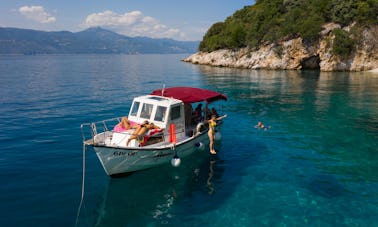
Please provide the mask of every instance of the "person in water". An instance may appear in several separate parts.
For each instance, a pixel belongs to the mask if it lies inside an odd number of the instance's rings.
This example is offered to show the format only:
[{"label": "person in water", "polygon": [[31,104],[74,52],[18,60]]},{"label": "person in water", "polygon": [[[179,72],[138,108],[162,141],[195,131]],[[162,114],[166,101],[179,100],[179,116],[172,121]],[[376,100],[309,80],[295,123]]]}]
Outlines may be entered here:
[{"label": "person in water", "polygon": [[260,120],[256,126],[255,124],[255,128],[267,130],[269,128],[265,127],[265,126]]},{"label": "person in water", "polygon": [[126,146],[128,146],[129,142],[134,139],[137,139],[141,141],[143,140],[143,136],[151,129],[158,129],[160,128],[152,123],[147,122],[149,121],[145,121],[139,126],[138,126],[134,132],[127,141]]},{"label": "person in water", "polygon": [[209,143],[210,149],[210,153],[212,154],[216,154],[216,152],[214,148],[215,135],[216,131],[215,128],[217,124],[217,120],[218,121],[228,116],[226,115],[219,117],[215,116],[217,115],[212,115],[211,118],[207,122],[209,126],[208,137],[209,135],[210,145]]},{"label": "person in water", "polygon": [[116,132],[123,132],[127,130],[132,128],[129,121],[127,117],[122,117],[121,121],[114,127],[113,131]]}]

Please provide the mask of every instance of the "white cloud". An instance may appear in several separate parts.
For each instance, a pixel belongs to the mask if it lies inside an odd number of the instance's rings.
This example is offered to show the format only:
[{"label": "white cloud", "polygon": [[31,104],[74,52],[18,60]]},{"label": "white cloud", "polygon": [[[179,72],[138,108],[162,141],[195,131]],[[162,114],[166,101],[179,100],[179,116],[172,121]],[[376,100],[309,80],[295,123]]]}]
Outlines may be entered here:
[{"label": "white cloud", "polygon": [[48,13],[45,10],[43,6],[23,6],[19,8],[19,12],[24,16],[29,19],[42,23],[54,23],[56,20],[56,18],[52,16]]},{"label": "white cloud", "polygon": [[104,28],[108,28],[119,33],[129,36],[145,36],[155,38],[164,38],[185,39],[185,34],[178,29],[170,28],[163,24],[162,24],[156,19],[152,17],[143,15],[142,11],[133,11],[122,14],[118,14],[114,12],[108,10],[100,13],[95,13],[88,15],[82,25],[82,26],[86,28],[99,26]]}]

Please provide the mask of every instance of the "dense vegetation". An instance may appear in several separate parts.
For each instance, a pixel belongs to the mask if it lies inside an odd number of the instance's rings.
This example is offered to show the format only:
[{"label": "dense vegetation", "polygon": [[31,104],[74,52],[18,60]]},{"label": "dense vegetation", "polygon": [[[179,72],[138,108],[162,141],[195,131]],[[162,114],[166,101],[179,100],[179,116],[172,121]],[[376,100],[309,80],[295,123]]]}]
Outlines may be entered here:
[{"label": "dense vegetation", "polygon": [[301,37],[307,42],[311,43],[319,38],[319,33],[323,24],[329,22],[334,22],[344,26],[351,24],[356,21],[356,29],[352,29],[353,35],[340,29],[334,31],[337,42],[337,46],[333,46],[334,53],[343,56],[347,55],[353,47],[358,34],[358,28],[373,25],[378,25],[378,0],[256,0],[255,5],[247,6],[240,10],[235,12],[233,16],[229,17],[223,22],[219,22],[212,25],[205,35],[199,46],[199,50],[210,52],[219,49],[237,49],[243,47],[255,48],[264,43],[272,43],[284,38],[292,38]]}]

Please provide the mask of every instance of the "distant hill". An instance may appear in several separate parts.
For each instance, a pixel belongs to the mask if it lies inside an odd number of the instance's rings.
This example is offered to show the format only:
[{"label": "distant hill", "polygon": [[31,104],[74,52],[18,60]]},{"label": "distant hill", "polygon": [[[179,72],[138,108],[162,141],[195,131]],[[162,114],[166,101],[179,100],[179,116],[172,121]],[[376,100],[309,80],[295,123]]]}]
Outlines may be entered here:
[{"label": "distant hill", "polygon": [[74,33],[66,31],[50,32],[40,31],[27,29],[9,28],[0,28],[0,54],[89,54],[93,53],[100,54],[162,54],[185,53],[193,53],[197,51],[199,42],[193,41],[178,41],[170,39],[156,39],[144,37],[130,37],[118,34],[111,31],[98,27],[85,30],[80,32]]}]

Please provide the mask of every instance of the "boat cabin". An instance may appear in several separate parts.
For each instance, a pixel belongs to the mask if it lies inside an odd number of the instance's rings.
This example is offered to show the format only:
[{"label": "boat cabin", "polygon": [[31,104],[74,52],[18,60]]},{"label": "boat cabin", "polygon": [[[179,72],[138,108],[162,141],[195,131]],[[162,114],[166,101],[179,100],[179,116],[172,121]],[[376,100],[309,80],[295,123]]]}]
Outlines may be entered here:
[{"label": "boat cabin", "polygon": [[[175,133],[177,138],[181,138],[185,136],[185,120],[184,103],[180,100],[175,99],[166,97],[151,95],[147,95],[134,98],[129,114],[128,118],[130,122],[134,122],[140,124],[147,120],[162,129],[165,129],[165,134],[169,134],[170,125],[175,124]],[[168,141],[170,137],[166,137],[165,141]]]}]

